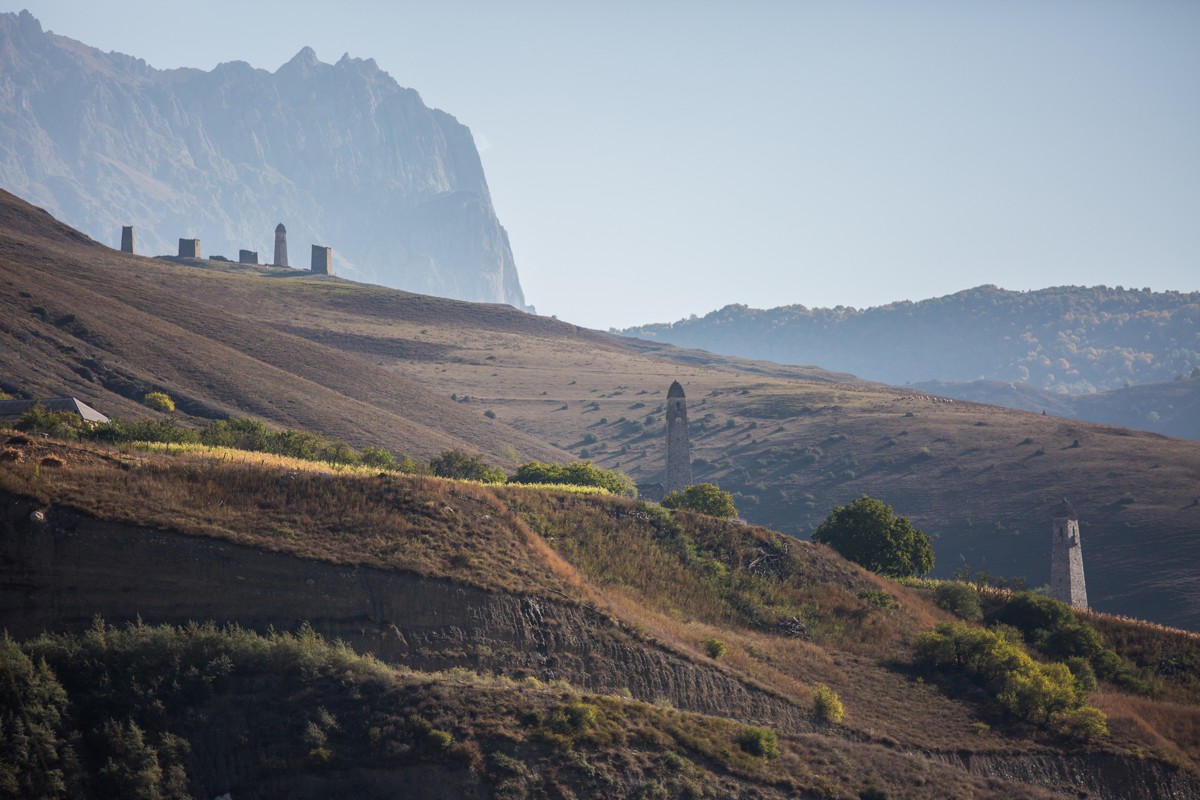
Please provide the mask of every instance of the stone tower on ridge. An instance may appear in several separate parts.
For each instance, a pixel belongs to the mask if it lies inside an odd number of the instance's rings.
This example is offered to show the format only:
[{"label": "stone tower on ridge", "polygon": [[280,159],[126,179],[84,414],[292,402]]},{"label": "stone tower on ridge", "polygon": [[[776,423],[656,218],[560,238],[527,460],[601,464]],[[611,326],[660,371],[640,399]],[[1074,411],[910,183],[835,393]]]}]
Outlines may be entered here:
[{"label": "stone tower on ridge", "polygon": [[1051,596],[1076,608],[1088,609],[1078,516],[1069,502],[1064,499],[1054,514],[1051,553]]},{"label": "stone tower on ridge", "polygon": [[316,245],[312,245],[311,272],[324,275],[333,275],[331,248],[326,246]]},{"label": "stone tower on ridge", "polygon": [[692,483],[690,449],[686,403],[684,391],[679,382],[675,380],[668,389],[666,409],[667,431],[667,457],[666,478],[664,486],[666,492],[680,491]]},{"label": "stone tower on ridge", "polygon": [[286,237],[286,230],[283,224],[279,223],[275,229],[274,266],[289,267],[288,261]]},{"label": "stone tower on ridge", "polygon": [[126,253],[134,254],[134,230],[133,226],[123,226],[122,231],[121,244],[120,251]]}]

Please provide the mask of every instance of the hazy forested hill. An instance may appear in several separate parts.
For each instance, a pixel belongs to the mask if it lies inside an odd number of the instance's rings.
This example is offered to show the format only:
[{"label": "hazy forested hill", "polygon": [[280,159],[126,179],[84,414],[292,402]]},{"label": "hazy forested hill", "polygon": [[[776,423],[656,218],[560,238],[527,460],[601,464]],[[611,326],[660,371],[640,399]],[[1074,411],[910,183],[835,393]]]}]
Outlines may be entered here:
[{"label": "hazy forested hill", "polygon": [[811,309],[798,305],[762,310],[733,304],[698,318],[626,329],[623,334],[726,354],[772,360],[787,364],[811,364],[893,384],[927,381],[1014,381],[1060,393],[1090,392],[1137,384],[1167,381],[1190,373],[1200,360],[1200,293],[1163,292],[1107,287],[1057,287],[1028,292],[1014,292],[987,285],[939,298],[859,310],[853,308]]}]

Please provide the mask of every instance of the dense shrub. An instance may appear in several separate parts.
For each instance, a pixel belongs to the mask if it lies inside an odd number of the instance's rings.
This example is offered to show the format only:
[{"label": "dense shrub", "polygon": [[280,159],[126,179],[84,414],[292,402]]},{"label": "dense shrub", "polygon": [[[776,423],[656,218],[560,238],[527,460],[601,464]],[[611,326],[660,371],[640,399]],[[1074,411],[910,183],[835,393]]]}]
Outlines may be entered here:
[{"label": "dense shrub", "polygon": [[955,581],[947,581],[938,584],[934,592],[934,601],[940,607],[967,621],[976,622],[983,621],[983,612],[980,602],[978,591],[967,584]]},{"label": "dense shrub", "polygon": [[176,407],[174,402],[170,396],[163,392],[156,391],[147,393],[143,396],[142,403],[148,407],[163,412],[173,412]]},{"label": "dense shrub", "polygon": [[211,423],[199,433],[201,442],[211,446],[220,446],[259,452],[265,452],[307,460],[350,465],[359,463],[358,454],[345,442],[326,438],[318,434],[292,429],[273,431],[260,421],[247,418],[231,418]]},{"label": "dense shrub", "polygon": [[112,443],[119,443],[136,441],[181,444],[200,444],[200,432],[194,429],[182,427],[167,418],[148,421],[131,421],[113,420],[95,426],[81,433],[84,438]]},{"label": "dense shrub", "polygon": [[22,431],[69,439],[76,438],[86,427],[86,423],[75,413],[65,411],[53,412],[38,403],[22,415],[15,427]]},{"label": "dense shrub", "polygon": [[512,477],[508,479],[510,483],[525,484],[558,484],[601,487],[615,494],[633,497],[637,494],[636,486],[631,479],[622,472],[602,469],[586,461],[567,464],[550,464],[534,461],[520,466]]},{"label": "dense shrub", "polygon": [[315,433],[293,429],[278,431],[268,428],[263,422],[247,418],[231,418],[212,422],[200,430],[181,426],[173,420],[126,421],[116,420],[93,426],[82,425],[76,433],[80,437],[109,443],[150,442],[181,444],[198,444],[279,455],[312,461],[346,465],[362,465],[380,469],[412,473],[421,471],[421,467],[409,457],[398,459],[390,452],[380,447],[368,445],[360,454],[343,441],[330,439]]},{"label": "dense shrub", "polygon": [[725,655],[728,649],[726,643],[719,639],[715,638],[708,638],[703,643],[706,652],[712,659],[718,659]]},{"label": "dense shrub", "polygon": [[960,674],[987,691],[1008,716],[1072,736],[1106,735],[1107,731],[1102,712],[1086,705],[1087,690],[1064,663],[1042,664],[1035,661],[1017,644],[999,633],[958,623],[944,623],[917,638],[914,661],[918,667],[931,674]]},{"label": "dense shrub", "polygon": [[776,734],[768,728],[748,726],[738,734],[737,743],[741,749],[749,754],[769,759],[777,758],[780,754]]},{"label": "dense shrub", "polygon": [[731,493],[723,490],[711,483],[702,483],[689,486],[682,491],[671,492],[663,498],[661,505],[667,508],[689,510],[718,517],[727,518],[737,517],[737,512]]},{"label": "dense shrub", "polygon": [[887,592],[883,591],[867,589],[858,591],[856,597],[869,605],[878,608],[889,608],[898,607],[899,604],[894,596]]},{"label": "dense shrub", "polygon": [[839,697],[835,691],[825,684],[817,684],[813,689],[814,707],[814,713],[818,720],[828,723],[837,724],[841,722],[844,716],[844,707]]},{"label": "dense shrub", "polygon": [[508,478],[502,469],[489,465],[477,456],[472,456],[459,449],[445,451],[430,461],[430,470],[435,476],[463,480],[472,480],[484,483],[504,483]]},{"label": "dense shrub", "polygon": [[1137,683],[1118,655],[1105,646],[1100,633],[1079,619],[1068,605],[1051,597],[1030,592],[1020,592],[1012,596],[990,615],[992,621],[1013,627],[1020,632],[1025,642],[1050,658],[1064,661],[1077,658],[1087,661],[1096,676],[1127,685]]}]

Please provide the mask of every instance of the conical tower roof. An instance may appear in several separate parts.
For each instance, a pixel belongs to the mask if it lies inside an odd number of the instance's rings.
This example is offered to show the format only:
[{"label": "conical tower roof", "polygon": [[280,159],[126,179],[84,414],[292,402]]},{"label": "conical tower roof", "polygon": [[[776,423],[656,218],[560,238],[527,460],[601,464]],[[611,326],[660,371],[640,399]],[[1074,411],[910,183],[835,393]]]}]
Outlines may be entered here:
[{"label": "conical tower roof", "polygon": [[1077,520],[1078,516],[1070,503],[1064,498],[1054,513],[1055,518],[1065,518],[1073,520]]},{"label": "conical tower roof", "polygon": [[683,388],[678,381],[674,381],[669,388],[667,396],[668,399],[679,398],[684,398],[685,396]]}]

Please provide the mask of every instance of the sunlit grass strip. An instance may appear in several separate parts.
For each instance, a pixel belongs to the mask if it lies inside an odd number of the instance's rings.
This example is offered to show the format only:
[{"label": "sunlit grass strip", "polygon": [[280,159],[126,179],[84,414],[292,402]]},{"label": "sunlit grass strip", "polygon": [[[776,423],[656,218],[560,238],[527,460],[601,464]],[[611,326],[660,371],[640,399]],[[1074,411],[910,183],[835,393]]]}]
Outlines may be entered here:
[{"label": "sunlit grass strip", "polygon": [[553,491],[581,495],[595,495],[612,496],[611,492],[603,487],[593,486],[583,486],[571,484],[541,484],[509,483],[504,485],[512,488],[545,491]]},{"label": "sunlit grass strip", "polygon": [[375,467],[314,461],[294,457],[256,451],[242,450],[228,447],[189,443],[131,442],[122,444],[122,448],[144,452],[161,453],[174,456],[193,456],[231,463],[256,464],[316,473],[336,473],[341,475],[370,476],[378,474],[381,470]]}]

